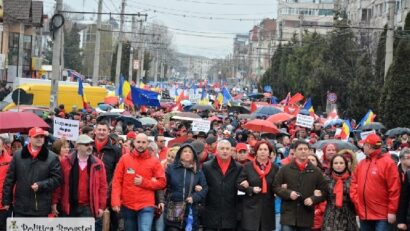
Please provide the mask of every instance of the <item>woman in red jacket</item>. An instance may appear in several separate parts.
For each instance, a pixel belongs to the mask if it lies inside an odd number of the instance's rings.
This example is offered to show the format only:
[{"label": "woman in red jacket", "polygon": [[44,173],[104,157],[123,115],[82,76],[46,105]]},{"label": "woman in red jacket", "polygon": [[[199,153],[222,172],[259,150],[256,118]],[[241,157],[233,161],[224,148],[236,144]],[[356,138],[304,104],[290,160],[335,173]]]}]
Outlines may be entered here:
[{"label": "woman in red jacket", "polygon": [[2,196],[3,189],[2,191],[4,180],[5,180],[8,168],[11,161],[11,157],[4,148],[3,143],[3,141],[0,137],[0,188],[1,186],[0,195],[0,230],[6,230],[6,220],[7,218],[10,214],[9,210],[4,209],[2,204],[1,203],[3,194]]}]

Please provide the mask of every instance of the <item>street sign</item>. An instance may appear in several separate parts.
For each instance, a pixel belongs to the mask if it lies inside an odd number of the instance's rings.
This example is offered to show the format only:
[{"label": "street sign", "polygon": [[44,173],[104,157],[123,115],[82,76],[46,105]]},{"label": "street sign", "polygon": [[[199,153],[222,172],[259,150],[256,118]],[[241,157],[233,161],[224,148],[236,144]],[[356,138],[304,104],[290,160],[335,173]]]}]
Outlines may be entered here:
[{"label": "street sign", "polygon": [[327,98],[327,100],[328,102],[333,104],[336,103],[337,99],[337,97],[336,93],[328,93]]},{"label": "street sign", "polygon": [[133,68],[134,70],[138,70],[140,65],[139,64],[139,60],[134,60],[133,63]]}]

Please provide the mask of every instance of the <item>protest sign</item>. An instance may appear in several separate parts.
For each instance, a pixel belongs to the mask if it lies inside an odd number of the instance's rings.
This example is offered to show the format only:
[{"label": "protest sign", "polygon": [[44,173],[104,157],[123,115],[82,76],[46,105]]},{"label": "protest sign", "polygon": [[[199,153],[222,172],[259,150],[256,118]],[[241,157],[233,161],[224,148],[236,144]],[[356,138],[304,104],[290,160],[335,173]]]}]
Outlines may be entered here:
[{"label": "protest sign", "polygon": [[78,138],[79,134],[79,121],[77,120],[71,120],[54,117],[54,122],[53,120],[54,126],[54,131],[53,135],[58,138],[64,138],[67,140],[74,141]]},{"label": "protest sign", "polygon": [[297,115],[296,126],[298,126],[308,128],[312,128],[314,122],[314,118],[313,117],[299,114]]},{"label": "protest sign", "polygon": [[194,120],[192,123],[192,131],[197,132],[202,131],[206,133],[210,130],[210,126],[211,122],[207,120]]}]

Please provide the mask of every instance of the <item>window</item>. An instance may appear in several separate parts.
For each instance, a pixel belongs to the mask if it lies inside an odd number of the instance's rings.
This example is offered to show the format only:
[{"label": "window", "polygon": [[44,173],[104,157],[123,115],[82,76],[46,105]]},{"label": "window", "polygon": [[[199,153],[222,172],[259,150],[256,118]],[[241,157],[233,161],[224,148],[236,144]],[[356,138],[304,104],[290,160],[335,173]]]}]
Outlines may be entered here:
[{"label": "window", "polygon": [[19,40],[19,33],[9,33],[9,50],[8,55],[9,65],[12,65],[17,66],[18,64],[18,58]]},{"label": "window", "polygon": [[369,22],[371,17],[371,9],[362,9],[362,13],[361,20],[363,22]]}]

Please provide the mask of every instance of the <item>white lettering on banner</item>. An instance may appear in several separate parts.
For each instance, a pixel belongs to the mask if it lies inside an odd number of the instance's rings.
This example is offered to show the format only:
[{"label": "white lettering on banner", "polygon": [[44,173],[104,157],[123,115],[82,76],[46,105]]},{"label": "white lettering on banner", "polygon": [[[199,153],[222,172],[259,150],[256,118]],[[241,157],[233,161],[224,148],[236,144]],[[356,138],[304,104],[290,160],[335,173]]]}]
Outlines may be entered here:
[{"label": "white lettering on banner", "polygon": [[312,128],[314,122],[314,118],[313,117],[300,114],[297,115],[296,126],[298,126],[308,128]]},{"label": "white lettering on banner", "polygon": [[192,123],[192,131],[197,132],[202,131],[206,133],[210,130],[210,126],[211,122],[207,120],[194,120]]},{"label": "white lettering on banner", "polygon": [[64,138],[71,141],[75,141],[78,138],[79,134],[79,121],[77,120],[71,120],[54,117],[54,131],[53,135],[58,138]]},{"label": "white lettering on banner", "polygon": [[7,230],[14,231],[95,231],[95,219],[93,218],[32,218],[18,218],[12,217],[7,219]]},{"label": "white lettering on banner", "polygon": [[375,130],[370,130],[372,131],[361,132],[360,134],[361,140],[362,140],[366,139],[368,135],[372,134],[376,134]]}]

